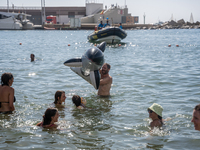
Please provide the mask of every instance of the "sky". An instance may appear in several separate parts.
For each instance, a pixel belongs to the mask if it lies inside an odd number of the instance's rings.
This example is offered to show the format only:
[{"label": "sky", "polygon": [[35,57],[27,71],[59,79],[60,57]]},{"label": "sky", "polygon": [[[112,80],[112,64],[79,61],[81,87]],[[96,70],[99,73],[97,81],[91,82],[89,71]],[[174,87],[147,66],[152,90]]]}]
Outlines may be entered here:
[{"label": "sky", "polygon": [[[183,19],[186,21],[190,21],[190,17],[192,12],[194,22],[199,21],[200,23],[200,0],[49,0],[45,0],[45,6],[48,7],[54,7],[58,6],[65,7],[76,6],[80,7],[85,7],[85,5],[86,1],[94,2],[99,3],[103,3],[104,9],[106,4],[108,8],[111,4],[122,6],[126,6],[124,5],[126,4],[128,8],[128,12],[133,16],[139,16],[139,22],[140,24],[144,23],[144,13],[145,15],[145,22],[146,24],[153,23],[158,23],[156,22],[161,21],[165,22],[170,20],[173,15],[173,20],[177,21],[181,19]],[[7,1],[9,1],[9,6],[11,7],[13,3],[15,5],[13,6],[24,7],[33,7],[35,6],[40,7],[41,5],[41,0],[0,0],[0,7],[7,7]]]}]

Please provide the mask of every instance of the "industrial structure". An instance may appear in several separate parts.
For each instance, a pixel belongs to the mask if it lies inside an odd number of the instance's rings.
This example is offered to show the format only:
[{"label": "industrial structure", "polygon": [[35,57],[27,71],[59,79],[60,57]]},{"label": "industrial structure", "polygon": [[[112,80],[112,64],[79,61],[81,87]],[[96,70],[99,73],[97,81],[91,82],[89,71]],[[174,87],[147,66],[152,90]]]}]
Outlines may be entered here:
[{"label": "industrial structure", "polygon": [[26,17],[34,24],[37,25],[41,25],[45,24],[46,16],[56,16],[57,24],[69,24],[71,18],[79,18],[81,22],[81,24],[88,23],[97,23],[99,19],[100,18],[104,19],[109,18],[112,22],[113,23],[129,23],[133,24],[138,22],[139,17],[133,17],[130,13],[129,15],[127,6],[122,7],[112,4],[108,8],[106,5],[104,10],[103,5],[103,3],[97,3],[91,2],[88,0],[86,2],[86,6],[84,7],[46,7],[45,4],[45,0],[41,0],[41,7],[17,7],[13,5],[11,6],[13,7],[9,8],[9,3],[7,7],[0,7],[0,11],[5,12],[9,11],[12,12],[21,12],[32,15],[30,17]]}]

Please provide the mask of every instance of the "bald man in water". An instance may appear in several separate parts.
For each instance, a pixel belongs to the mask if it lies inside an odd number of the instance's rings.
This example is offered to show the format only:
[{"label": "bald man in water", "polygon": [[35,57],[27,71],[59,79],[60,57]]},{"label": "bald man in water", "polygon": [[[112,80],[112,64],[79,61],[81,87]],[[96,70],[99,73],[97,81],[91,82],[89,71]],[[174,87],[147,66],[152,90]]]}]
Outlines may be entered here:
[{"label": "bald man in water", "polygon": [[112,82],[112,78],[109,74],[109,71],[111,67],[108,63],[104,63],[102,67],[102,69],[100,69],[100,73],[101,77],[100,82],[98,93],[98,95],[103,96],[109,96],[110,94],[110,90]]}]

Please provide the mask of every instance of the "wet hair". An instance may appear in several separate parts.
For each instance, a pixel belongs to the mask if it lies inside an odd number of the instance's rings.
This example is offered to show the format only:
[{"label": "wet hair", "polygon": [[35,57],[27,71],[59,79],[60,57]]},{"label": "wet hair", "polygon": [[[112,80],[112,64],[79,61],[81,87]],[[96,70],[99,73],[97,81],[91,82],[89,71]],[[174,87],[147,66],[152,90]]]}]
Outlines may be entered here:
[{"label": "wet hair", "polygon": [[109,70],[111,68],[110,64],[106,63],[104,64],[108,66],[107,67]]},{"label": "wet hair", "polygon": [[195,106],[194,110],[195,110],[200,112],[200,104],[199,104]]},{"label": "wet hair", "polygon": [[56,91],[55,95],[55,99],[54,104],[58,104],[58,100],[60,100],[57,98],[61,98],[62,93],[66,93],[63,91],[57,90],[59,91]]},{"label": "wet hair", "polygon": [[1,84],[2,86],[5,85],[9,86],[9,80],[13,78],[13,75],[10,73],[4,73],[3,75],[2,73],[1,80]]},{"label": "wet hair", "polygon": [[73,95],[72,100],[72,101],[76,106],[77,107],[81,105],[81,97],[78,95]]},{"label": "wet hair", "polygon": [[49,125],[51,123],[52,119],[51,117],[55,116],[57,111],[59,111],[55,108],[48,108],[45,112],[45,114],[43,116],[43,125]]}]

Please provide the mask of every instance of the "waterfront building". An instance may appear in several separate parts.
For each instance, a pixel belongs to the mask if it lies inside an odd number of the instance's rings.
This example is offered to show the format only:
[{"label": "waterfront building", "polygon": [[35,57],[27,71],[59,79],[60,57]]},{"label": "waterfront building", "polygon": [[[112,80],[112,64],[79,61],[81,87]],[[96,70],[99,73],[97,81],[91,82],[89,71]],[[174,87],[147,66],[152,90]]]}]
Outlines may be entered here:
[{"label": "waterfront building", "polygon": [[[78,18],[81,20],[81,24],[88,23],[98,23],[99,19],[104,19],[109,18],[110,23],[116,24],[121,23],[133,23],[131,24],[138,23],[138,21],[139,17],[133,17],[130,13],[129,15],[127,6],[121,7],[117,5],[111,4],[111,6],[105,6],[105,9],[103,9],[103,3],[95,3],[88,1],[86,1],[86,6],[84,7],[45,7],[45,10],[43,5],[43,7],[17,7],[13,5],[11,9],[10,7],[10,12],[21,12],[32,15],[27,18],[35,25],[40,25],[44,24],[44,15],[47,16],[56,16],[57,24],[69,24],[71,18]],[[7,12],[8,8],[9,7],[0,7],[0,11],[5,12]],[[46,12],[44,14],[43,10],[44,11]]]}]

